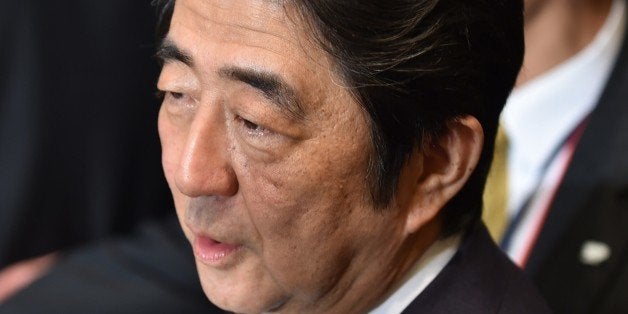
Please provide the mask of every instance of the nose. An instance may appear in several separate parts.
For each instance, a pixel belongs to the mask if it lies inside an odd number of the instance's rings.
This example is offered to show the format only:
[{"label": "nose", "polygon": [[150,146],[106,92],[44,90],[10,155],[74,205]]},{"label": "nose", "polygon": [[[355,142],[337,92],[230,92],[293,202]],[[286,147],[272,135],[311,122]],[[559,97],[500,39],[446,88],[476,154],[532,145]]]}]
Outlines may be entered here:
[{"label": "nose", "polygon": [[191,197],[206,196],[232,196],[238,191],[238,182],[230,161],[229,142],[224,121],[220,114],[213,112],[199,113],[194,119],[189,129],[176,174],[175,181],[178,189],[184,194]]}]

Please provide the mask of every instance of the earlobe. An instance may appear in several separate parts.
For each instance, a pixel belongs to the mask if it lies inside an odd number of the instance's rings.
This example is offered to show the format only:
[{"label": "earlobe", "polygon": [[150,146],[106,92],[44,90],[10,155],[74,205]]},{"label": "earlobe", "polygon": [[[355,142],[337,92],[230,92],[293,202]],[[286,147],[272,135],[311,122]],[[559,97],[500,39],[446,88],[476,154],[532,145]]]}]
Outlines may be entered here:
[{"label": "earlobe", "polygon": [[[407,167],[414,178],[412,195],[407,206],[406,233],[410,234],[416,232],[436,217],[440,211],[463,187],[476,167],[482,151],[484,137],[482,128],[478,120],[470,115],[447,121],[445,128],[438,138],[431,139],[430,145],[425,145],[426,149],[416,152],[410,157]],[[411,164],[421,162],[420,166]],[[422,171],[416,171],[419,167]],[[411,178],[400,178],[406,180]]]}]

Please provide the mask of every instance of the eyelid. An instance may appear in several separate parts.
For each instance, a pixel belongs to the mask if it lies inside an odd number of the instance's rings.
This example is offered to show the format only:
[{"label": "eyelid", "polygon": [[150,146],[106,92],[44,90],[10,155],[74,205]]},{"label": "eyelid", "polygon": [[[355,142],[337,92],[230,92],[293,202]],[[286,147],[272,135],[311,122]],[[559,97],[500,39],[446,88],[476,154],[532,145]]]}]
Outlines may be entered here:
[{"label": "eyelid", "polygon": [[181,84],[177,82],[168,83],[163,83],[159,82],[157,86],[157,95],[164,95],[168,93],[174,93],[183,94],[189,96],[193,99],[198,99],[194,96],[195,90],[186,84]]},{"label": "eyelid", "polygon": [[[251,134],[252,135],[259,136],[272,135],[277,133],[273,131],[273,130],[260,124],[250,120],[238,115],[236,118],[237,122],[247,129],[247,133]],[[253,125],[260,129],[254,130],[248,126]]]},{"label": "eyelid", "polygon": [[190,95],[194,100],[198,99],[198,93],[200,90],[200,83],[198,79],[191,69],[179,62],[173,63],[166,63],[162,68],[158,78],[157,87],[159,89],[166,92],[175,92]]}]

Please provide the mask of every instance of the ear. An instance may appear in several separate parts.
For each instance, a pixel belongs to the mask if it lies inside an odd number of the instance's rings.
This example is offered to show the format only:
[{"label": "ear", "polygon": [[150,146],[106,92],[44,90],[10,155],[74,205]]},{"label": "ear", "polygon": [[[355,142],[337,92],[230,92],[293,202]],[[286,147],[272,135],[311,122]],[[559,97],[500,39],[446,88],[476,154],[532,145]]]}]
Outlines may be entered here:
[{"label": "ear", "polygon": [[438,138],[433,139],[425,145],[423,151],[417,150],[410,157],[401,174],[399,186],[405,191],[407,203],[402,205],[407,208],[406,234],[414,233],[434,219],[449,200],[459,192],[465,184],[477,165],[482,149],[484,137],[483,130],[477,119],[471,116],[465,116],[447,122],[445,128]]}]

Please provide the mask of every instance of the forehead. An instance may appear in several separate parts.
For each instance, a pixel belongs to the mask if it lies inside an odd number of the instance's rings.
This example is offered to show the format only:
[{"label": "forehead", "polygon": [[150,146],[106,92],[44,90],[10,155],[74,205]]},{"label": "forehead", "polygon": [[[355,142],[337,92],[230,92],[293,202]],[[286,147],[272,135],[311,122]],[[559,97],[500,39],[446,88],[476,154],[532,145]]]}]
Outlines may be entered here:
[{"label": "forehead", "polygon": [[312,40],[311,32],[300,19],[293,6],[287,5],[284,1],[266,0],[177,0],[169,32],[168,39],[192,56],[194,69],[200,77],[210,77],[218,68],[226,66],[245,67],[254,70],[276,73],[287,83],[293,87],[304,98],[311,97],[310,102],[321,102],[332,88],[335,94],[350,94],[335,72],[334,64],[331,57]]},{"label": "forehead", "polygon": [[197,57],[213,57],[200,48],[221,52],[222,45],[231,45],[228,51],[230,55],[238,56],[240,52],[255,50],[259,53],[266,52],[257,56],[263,60],[273,54],[277,57],[289,57],[293,60],[314,61],[319,66],[326,65],[327,57],[312,40],[297,14],[293,14],[293,8],[279,1],[265,0],[177,0],[169,32],[168,37],[175,40],[176,44],[189,51]]},{"label": "forehead", "polygon": [[274,1],[244,0],[176,0],[171,32],[175,27],[184,25],[195,30],[232,40],[243,39],[254,39],[253,33],[277,36],[285,40],[295,36],[292,30],[296,24],[287,21],[286,11],[283,6]]}]

